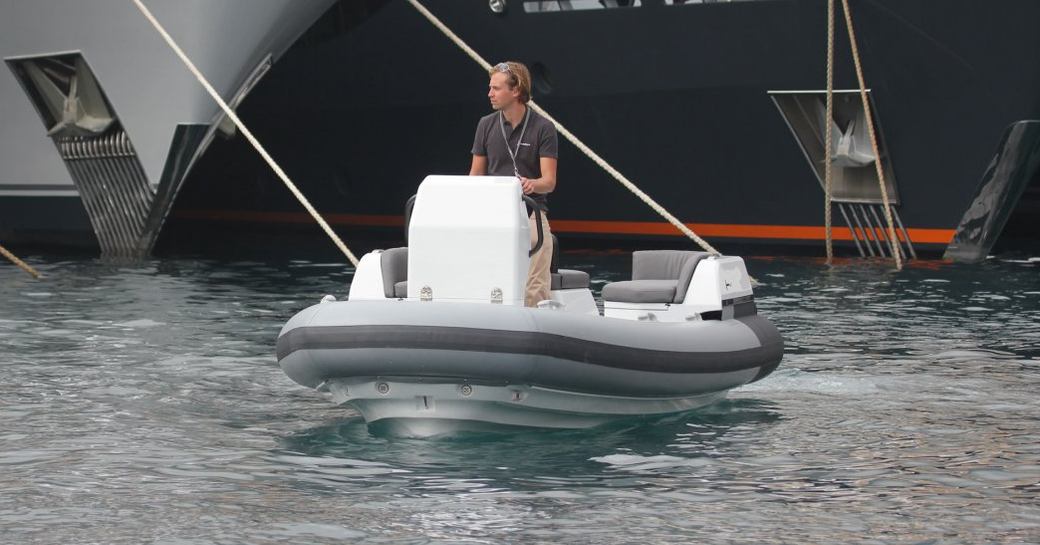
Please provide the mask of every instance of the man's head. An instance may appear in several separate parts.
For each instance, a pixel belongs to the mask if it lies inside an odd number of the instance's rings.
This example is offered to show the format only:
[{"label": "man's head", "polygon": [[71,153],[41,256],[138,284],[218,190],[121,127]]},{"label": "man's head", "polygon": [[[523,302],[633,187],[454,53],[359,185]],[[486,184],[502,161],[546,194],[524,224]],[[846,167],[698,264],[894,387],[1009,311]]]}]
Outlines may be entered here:
[{"label": "man's head", "polygon": [[518,62],[511,61],[500,63],[492,67],[489,72],[490,78],[488,96],[494,109],[499,110],[518,102],[525,104],[530,100],[531,82],[530,74],[526,66]]}]

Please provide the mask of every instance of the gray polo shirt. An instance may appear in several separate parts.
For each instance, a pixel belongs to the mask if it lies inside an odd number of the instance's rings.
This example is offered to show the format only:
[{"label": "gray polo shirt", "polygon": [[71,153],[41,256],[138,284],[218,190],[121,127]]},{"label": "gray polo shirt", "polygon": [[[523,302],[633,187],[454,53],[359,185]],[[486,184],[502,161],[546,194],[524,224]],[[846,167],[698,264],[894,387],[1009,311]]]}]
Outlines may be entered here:
[{"label": "gray polo shirt", "polygon": [[[558,137],[555,125],[528,107],[525,115],[530,117],[524,132],[522,119],[515,128],[497,111],[482,117],[478,123],[471,153],[475,155],[486,156],[488,160],[488,174],[499,176],[514,176],[514,166],[502,135],[499,119],[501,118],[511,149],[516,150],[519,143],[516,161],[520,175],[529,178],[541,178],[540,157],[558,158]],[[532,193],[531,197],[545,206],[547,202],[547,194]],[[523,131],[523,142],[519,141]]]}]

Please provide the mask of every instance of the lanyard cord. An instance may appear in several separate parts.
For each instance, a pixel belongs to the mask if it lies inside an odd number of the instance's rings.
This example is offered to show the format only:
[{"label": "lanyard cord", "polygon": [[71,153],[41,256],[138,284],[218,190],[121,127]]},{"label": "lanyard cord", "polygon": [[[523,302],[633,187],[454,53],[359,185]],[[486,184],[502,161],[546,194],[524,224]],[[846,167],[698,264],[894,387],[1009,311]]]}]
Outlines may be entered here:
[{"label": "lanyard cord", "polygon": [[518,154],[530,115],[530,110],[526,107],[525,112],[524,120],[517,146],[515,152],[510,146],[504,126],[504,114],[500,110],[499,122],[500,130],[504,140],[507,151],[512,161],[514,168],[514,173],[517,178],[520,178],[516,158]]}]

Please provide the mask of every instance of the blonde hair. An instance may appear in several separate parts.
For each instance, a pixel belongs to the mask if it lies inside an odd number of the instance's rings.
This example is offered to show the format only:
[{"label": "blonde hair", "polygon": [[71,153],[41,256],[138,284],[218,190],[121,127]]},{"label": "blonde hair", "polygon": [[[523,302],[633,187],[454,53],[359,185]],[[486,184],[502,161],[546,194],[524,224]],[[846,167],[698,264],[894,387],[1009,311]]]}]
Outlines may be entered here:
[{"label": "blonde hair", "polygon": [[528,68],[522,63],[514,61],[506,61],[494,65],[489,71],[489,76],[499,73],[505,73],[508,77],[508,82],[511,89],[518,88],[520,92],[519,99],[521,103],[525,104],[531,99],[531,77]]}]

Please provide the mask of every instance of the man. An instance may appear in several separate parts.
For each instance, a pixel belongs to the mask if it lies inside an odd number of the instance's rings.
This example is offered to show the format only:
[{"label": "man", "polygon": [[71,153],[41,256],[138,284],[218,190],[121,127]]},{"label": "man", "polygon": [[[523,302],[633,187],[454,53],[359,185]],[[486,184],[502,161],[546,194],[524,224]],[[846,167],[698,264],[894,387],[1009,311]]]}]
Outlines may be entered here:
[{"label": "man", "polygon": [[[558,149],[558,138],[555,126],[527,106],[531,93],[531,77],[526,65],[516,62],[504,62],[496,65],[490,70],[488,97],[494,112],[481,118],[477,126],[473,147],[470,175],[516,176],[520,181],[523,192],[541,205],[546,211],[547,195],[556,188]],[[543,211],[542,218],[544,240],[541,249],[531,257],[525,296],[525,306],[535,307],[540,300],[550,299],[550,268],[553,246],[547,216]],[[531,245],[535,245],[537,233],[533,211],[529,210]]]}]

